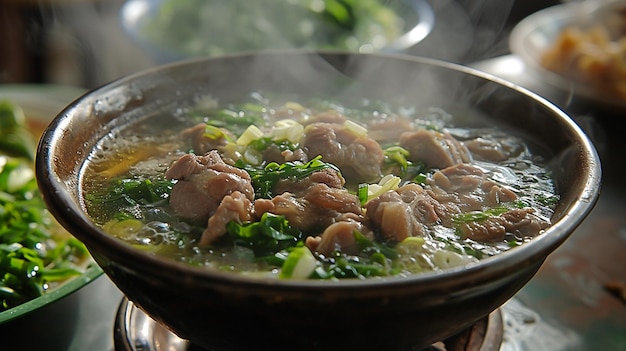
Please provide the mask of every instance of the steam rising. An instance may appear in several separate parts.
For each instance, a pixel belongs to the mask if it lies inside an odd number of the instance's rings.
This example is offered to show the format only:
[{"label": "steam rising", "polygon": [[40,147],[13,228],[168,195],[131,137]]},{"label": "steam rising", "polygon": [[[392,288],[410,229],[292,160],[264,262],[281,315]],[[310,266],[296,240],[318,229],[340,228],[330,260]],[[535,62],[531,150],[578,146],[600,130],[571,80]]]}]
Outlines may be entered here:
[{"label": "steam rising", "polygon": [[[20,59],[17,53],[0,61],[0,83],[10,83],[17,79],[29,81],[42,80],[46,83],[70,85],[93,88],[123,76],[158,65],[158,60],[132,40],[121,24],[120,12],[126,1],[121,0],[90,2],[29,2],[28,12],[16,5],[0,5],[0,34],[14,42],[27,43],[25,50],[31,60]],[[427,0],[434,14],[434,26],[432,31],[407,53],[416,55],[463,63],[506,53],[507,47],[505,31],[514,0],[469,1],[465,0]],[[15,22],[15,14],[24,15],[23,33]],[[34,76],[39,59],[44,62],[42,77]]]}]

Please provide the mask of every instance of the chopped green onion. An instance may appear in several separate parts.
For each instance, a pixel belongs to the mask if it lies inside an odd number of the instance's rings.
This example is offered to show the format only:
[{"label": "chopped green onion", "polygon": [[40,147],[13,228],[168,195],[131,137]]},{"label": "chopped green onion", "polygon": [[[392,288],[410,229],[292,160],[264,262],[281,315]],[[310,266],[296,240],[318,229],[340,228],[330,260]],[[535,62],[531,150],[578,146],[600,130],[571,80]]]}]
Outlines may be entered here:
[{"label": "chopped green onion", "polygon": [[[367,187],[367,198],[366,202],[378,197],[388,191],[397,189],[401,181],[399,177],[389,174],[383,177],[377,184],[369,184]],[[359,186],[359,191],[361,191],[361,186]]]},{"label": "chopped green onion", "polygon": [[309,249],[305,246],[299,246],[292,250],[287,257],[283,265],[279,274],[279,278],[284,279],[308,279],[317,267],[318,263],[315,257]]},{"label": "chopped green onion", "polygon": [[498,216],[508,211],[509,209],[505,207],[494,207],[496,208],[491,208],[485,211],[475,211],[464,213],[454,216],[453,221],[458,224],[472,222],[482,221],[492,217]]},{"label": "chopped green onion", "polygon": [[369,189],[369,185],[365,183],[362,183],[358,185],[357,197],[358,196],[360,203],[363,206],[368,200]]},{"label": "chopped green onion", "polygon": [[351,132],[357,136],[366,136],[367,134],[367,129],[364,127],[350,120],[346,120],[343,125]]},{"label": "chopped green onion", "polygon": [[303,135],[304,126],[296,121],[289,119],[283,119],[285,120],[280,120],[275,123],[275,127],[271,130],[272,138],[275,140],[287,140],[292,143],[299,143]]},{"label": "chopped green onion", "polygon": [[236,141],[237,145],[244,146],[248,145],[252,141],[263,137],[263,133],[259,128],[254,125],[250,125],[242,134]]},{"label": "chopped green onion", "polygon": [[208,138],[211,140],[218,140],[223,138],[227,140],[227,141],[231,141],[230,137],[221,129],[215,126],[214,126],[207,124],[205,127],[204,137]]}]

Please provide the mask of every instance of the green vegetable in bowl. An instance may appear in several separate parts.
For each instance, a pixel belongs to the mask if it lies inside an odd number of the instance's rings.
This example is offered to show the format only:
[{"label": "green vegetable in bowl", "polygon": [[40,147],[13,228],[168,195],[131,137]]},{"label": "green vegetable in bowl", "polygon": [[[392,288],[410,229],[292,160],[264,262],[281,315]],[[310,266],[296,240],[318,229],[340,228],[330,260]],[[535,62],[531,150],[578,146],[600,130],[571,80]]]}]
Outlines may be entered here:
[{"label": "green vegetable in bowl", "polygon": [[69,278],[84,273],[83,264],[88,256],[88,252],[81,242],[64,232],[48,212],[38,189],[33,168],[35,141],[34,135],[26,123],[26,119],[21,108],[9,101],[0,101],[0,311],[4,311],[40,296]]}]

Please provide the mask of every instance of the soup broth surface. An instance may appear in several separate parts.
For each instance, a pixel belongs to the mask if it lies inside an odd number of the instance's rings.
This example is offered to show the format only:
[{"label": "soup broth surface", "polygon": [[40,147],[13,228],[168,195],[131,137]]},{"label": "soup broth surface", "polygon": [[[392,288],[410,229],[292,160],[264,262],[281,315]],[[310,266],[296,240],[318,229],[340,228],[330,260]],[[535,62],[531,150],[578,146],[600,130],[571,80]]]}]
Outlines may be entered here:
[{"label": "soup broth surface", "polygon": [[442,109],[399,106],[365,99],[356,103],[341,103],[332,100],[276,96],[254,92],[247,101],[234,104],[206,98],[191,108],[149,119],[110,133],[100,142],[84,168],[81,187],[87,212],[106,232],[146,252],[195,265],[244,274],[290,279],[335,279],[409,275],[471,264],[528,242],[548,228],[558,197],[549,171],[543,164],[544,159],[519,137],[495,126],[463,123],[463,116],[454,116]]}]

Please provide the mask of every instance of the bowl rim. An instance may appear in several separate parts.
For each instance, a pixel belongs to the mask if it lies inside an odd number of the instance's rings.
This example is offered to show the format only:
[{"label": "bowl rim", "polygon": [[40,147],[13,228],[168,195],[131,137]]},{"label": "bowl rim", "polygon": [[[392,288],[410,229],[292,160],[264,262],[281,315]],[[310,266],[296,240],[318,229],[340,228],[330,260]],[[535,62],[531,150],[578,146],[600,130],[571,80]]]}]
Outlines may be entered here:
[{"label": "bowl rim", "polygon": [[[544,252],[548,247],[552,251],[562,244],[593,208],[599,196],[602,172],[599,157],[594,146],[584,132],[566,113],[546,99],[520,86],[488,73],[463,65],[436,59],[402,54],[338,52],[334,51],[286,49],[234,54],[217,57],[195,58],[157,66],[123,77],[92,90],[73,102],[54,119],[39,143],[36,163],[37,177],[44,192],[52,196],[45,196],[50,208],[59,216],[58,220],[72,233],[77,232],[88,248],[93,245],[113,248],[113,260],[105,258],[106,262],[136,260],[143,264],[133,265],[138,269],[157,270],[164,280],[179,280],[182,275],[206,284],[224,283],[250,287],[261,286],[296,290],[301,289],[342,290],[351,291],[368,287],[372,290],[419,284],[423,288],[441,288],[444,281],[454,287],[476,282],[478,276],[472,273],[481,272],[480,279],[487,281],[493,276],[516,271],[525,266],[536,263],[538,258],[545,258]],[[104,91],[110,90],[146,76],[175,69],[182,66],[205,63],[209,64],[213,61],[252,55],[288,55],[316,55],[369,56],[420,64],[432,65],[485,79],[532,99],[555,115],[569,131],[579,137],[581,151],[588,162],[582,167],[586,172],[585,183],[579,198],[574,202],[564,216],[554,223],[543,233],[521,246],[471,264],[439,271],[427,272],[408,276],[367,279],[342,279],[337,281],[315,280],[284,280],[262,277],[253,277],[194,266],[168,259],[161,259],[137,249],[108,234],[89,220],[65,189],[66,184],[49,170],[53,161],[51,144],[62,137],[63,132],[84,98],[93,98]],[[78,210],[75,215],[71,210]]]},{"label": "bowl rim", "polygon": [[3,323],[10,322],[42,308],[52,303],[68,297],[73,294],[104,274],[103,270],[90,259],[89,265],[84,273],[73,278],[38,297],[4,311],[0,312],[0,328]]}]

